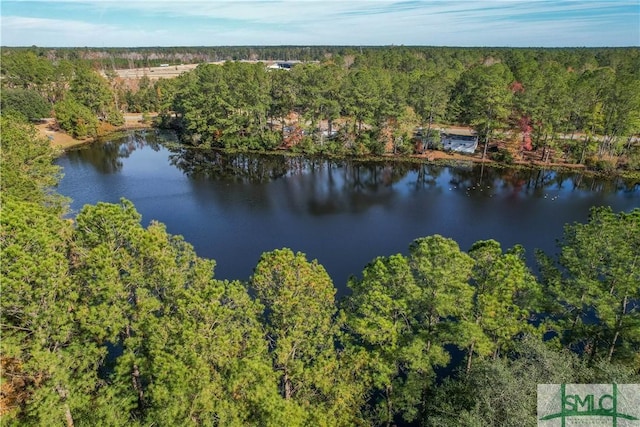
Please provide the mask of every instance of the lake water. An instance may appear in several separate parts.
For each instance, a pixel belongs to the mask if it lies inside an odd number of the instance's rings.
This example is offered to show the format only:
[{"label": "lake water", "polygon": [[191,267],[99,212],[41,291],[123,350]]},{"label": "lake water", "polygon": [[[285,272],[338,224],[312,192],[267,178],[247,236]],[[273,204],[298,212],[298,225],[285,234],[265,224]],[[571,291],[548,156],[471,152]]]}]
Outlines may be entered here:
[{"label": "lake water", "polygon": [[216,278],[248,280],[262,252],[284,247],[306,253],[309,259],[317,259],[329,272],[340,294],[344,293],[349,275],[359,275],[365,265],[377,256],[405,252],[414,238],[437,234],[455,239],[464,251],[478,240],[495,238],[505,249],[519,243],[526,248],[530,265],[534,267],[533,252],[537,247],[550,254],[556,253],[555,241],[562,236],[564,223],[585,222],[591,206],[611,206],[615,211],[628,210],[640,206],[640,186],[628,186],[621,180],[606,180],[575,173],[556,173],[548,170],[498,169],[469,164],[454,166],[397,162],[364,162],[239,154],[235,155],[181,148],[166,148],[164,142],[176,142],[171,134],[149,131],[138,131],[119,138],[71,151],[57,160],[65,174],[57,191],[73,199],[72,208],[76,213],[83,205],[102,201],[116,203],[122,197],[132,200],[143,217],[143,226],[155,219],[165,223],[169,233],[183,235],[195,248],[199,256],[217,260]]}]

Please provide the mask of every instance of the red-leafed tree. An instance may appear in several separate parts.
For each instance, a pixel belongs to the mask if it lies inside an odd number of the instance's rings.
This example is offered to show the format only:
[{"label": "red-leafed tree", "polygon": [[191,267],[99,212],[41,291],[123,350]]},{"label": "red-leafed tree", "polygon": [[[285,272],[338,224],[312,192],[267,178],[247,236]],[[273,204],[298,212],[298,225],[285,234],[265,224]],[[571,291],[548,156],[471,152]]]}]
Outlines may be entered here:
[{"label": "red-leafed tree", "polygon": [[532,128],[530,118],[527,116],[522,116],[518,121],[518,127],[522,135],[522,149],[526,151],[532,151],[533,149],[531,137]]}]

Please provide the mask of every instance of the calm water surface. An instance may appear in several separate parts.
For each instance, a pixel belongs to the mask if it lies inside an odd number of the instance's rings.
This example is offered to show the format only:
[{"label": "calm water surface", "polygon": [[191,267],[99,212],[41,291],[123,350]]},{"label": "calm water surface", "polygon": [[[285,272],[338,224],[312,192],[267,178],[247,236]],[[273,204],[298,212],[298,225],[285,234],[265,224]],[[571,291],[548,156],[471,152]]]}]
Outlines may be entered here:
[{"label": "calm water surface", "polygon": [[526,249],[533,267],[533,250],[539,248],[552,255],[556,252],[555,240],[561,237],[564,223],[586,221],[591,206],[608,205],[618,212],[640,206],[640,188],[617,180],[603,180],[578,174],[559,174],[552,171],[496,169],[464,164],[454,167],[396,162],[359,162],[293,158],[281,156],[229,155],[213,152],[164,147],[163,142],[175,142],[173,135],[148,131],[128,133],[125,137],[71,151],[58,160],[65,174],[57,191],[73,199],[72,208],[76,213],[83,205],[101,202],[117,202],[122,197],[132,200],[143,217],[143,226],[155,219],[165,223],[170,233],[183,235],[202,257],[216,259],[216,278],[246,280],[263,252],[284,247],[306,253],[309,259],[317,259],[327,269],[340,293],[344,292],[348,276],[360,274],[364,266],[376,256],[405,252],[413,239],[434,234],[454,238],[465,251],[477,240],[493,238],[502,243],[503,249],[521,243]]}]

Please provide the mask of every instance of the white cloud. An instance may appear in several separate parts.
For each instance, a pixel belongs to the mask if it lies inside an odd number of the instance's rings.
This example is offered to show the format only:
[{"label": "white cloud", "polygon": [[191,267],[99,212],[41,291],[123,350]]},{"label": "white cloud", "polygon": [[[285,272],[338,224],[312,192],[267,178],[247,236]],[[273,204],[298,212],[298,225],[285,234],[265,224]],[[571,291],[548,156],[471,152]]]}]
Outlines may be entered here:
[{"label": "white cloud", "polygon": [[80,32],[103,31],[113,31],[115,28],[103,25],[90,23],[76,20],[62,20],[43,18],[37,18],[14,16],[3,16],[0,17],[3,30],[20,31],[39,31],[44,32],[75,31]]},{"label": "white cloud", "polygon": [[[637,1],[525,1],[518,0],[486,1],[445,1],[441,0],[402,2],[381,1],[295,0],[273,1],[264,0],[214,1],[143,0],[127,1],[96,1],[69,0],[64,2],[52,2],[62,9],[68,2],[71,12],[68,20],[12,16],[2,17],[2,43],[10,45],[80,45],[101,46],[261,44],[333,44],[368,45],[403,44],[481,46],[568,46],[637,45],[640,37],[640,20],[635,15],[635,32],[628,14],[619,18],[626,25],[611,25],[618,18],[611,6],[637,6]],[[118,13],[128,17],[144,17],[145,22],[152,21],[165,30],[133,29],[117,22]],[[110,16],[112,24],[92,23],[85,20],[97,16]],[[97,12],[81,14],[77,10]]]},{"label": "white cloud", "polygon": [[51,46],[133,46],[166,44],[177,38],[164,31],[151,32],[143,30],[129,30],[109,25],[95,24],[74,20],[64,20],[41,18],[32,18],[8,16],[2,16],[0,22],[2,29],[2,45],[25,46],[32,45]]}]

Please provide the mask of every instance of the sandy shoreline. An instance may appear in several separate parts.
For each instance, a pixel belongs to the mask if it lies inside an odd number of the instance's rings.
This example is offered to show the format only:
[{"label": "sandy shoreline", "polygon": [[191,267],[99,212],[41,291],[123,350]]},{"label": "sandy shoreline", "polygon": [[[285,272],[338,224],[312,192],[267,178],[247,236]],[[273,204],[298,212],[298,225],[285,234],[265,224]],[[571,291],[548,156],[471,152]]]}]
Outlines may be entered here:
[{"label": "sandy shoreline", "polygon": [[[58,128],[54,118],[46,118],[43,122],[35,125],[41,135],[50,141],[53,147],[59,149],[64,150],[93,142],[95,138],[76,139]],[[120,130],[137,129],[141,129],[151,127],[149,122],[144,123],[142,114],[124,114],[125,122],[123,126],[106,128],[104,134]],[[155,117],[155,114],[151,114],[150,117]]]}]

